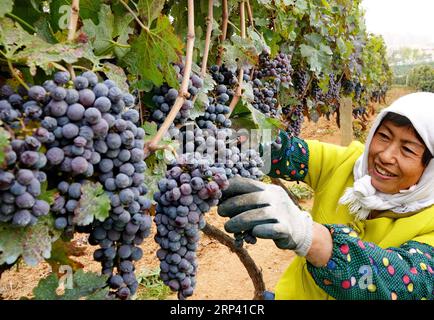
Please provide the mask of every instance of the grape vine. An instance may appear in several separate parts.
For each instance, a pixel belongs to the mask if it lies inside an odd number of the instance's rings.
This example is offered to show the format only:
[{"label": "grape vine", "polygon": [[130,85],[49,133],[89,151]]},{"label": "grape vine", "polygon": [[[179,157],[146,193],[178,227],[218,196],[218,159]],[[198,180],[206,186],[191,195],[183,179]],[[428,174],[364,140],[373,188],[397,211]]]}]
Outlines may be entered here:
[{"label": "grape vine", "polygon": [[[78,233],[86,234],[90,245],[97,246],[93,258],[101,264],[101,274],[106,275],[110,298],[133,299],[138,288],[135,263],[143,257],[143,239],[150,235],[153,221],[157,230],[154,236],[160,248],[156,254],[160,262],[161,278],[182,300],[193,295],[199,268],[196,254],[201,231],[208,232],[236,250],[256,282],[263,281],[242,247],[243,242],[253,243],[257,240],[247,233],[236,235],[235,241],[222,237],[206,220],[206,213],[217,204],[230,178],[236,175],[256,179],[264,178],[264,160],[255,146],[245,142],[237,129],[285,129],[290,135],[299,136],[304,119],[317,120],[321,115],[329,119],[339,111],[341,98],[347,96],[353,100],[355,117],[365,117],[367,102],[383,98],[392,74],[386,62],[384,41],[379,37],[366,33],[360,1],[328,1],[328,5],[308,0],[306,6],[274,2],[224,0],[194,7],[194,1],[142,1],[95,2],[91,7],[86,1],[73,0],[69,6],[56,0],[24,6],[21,0],[10,0],[0,12],[0,195],[0,271],[12,267],[21,257],[35,264],[50,257],[52,243],[59,238],[69,242]],[[49,230],[34,241],[30,250],[25,251],[23,241],[17,239],[12,248],[7,240],[11,231],[26,234],[42,229]],[[264,284],[255,286],[255,298],[260,297]]]}]

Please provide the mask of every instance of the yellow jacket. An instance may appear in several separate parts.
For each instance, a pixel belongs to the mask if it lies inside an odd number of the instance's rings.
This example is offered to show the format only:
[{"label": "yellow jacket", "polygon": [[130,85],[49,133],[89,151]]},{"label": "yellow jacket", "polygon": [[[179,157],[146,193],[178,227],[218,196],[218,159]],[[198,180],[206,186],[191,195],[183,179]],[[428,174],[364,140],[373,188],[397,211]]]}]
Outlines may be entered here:
[{"label": "yellow jacket", "polygon": [[[352,227],[359,235],[362,240],[372,242],[382,248],[398,247],[408,241],[412,240],[434,246],[434,205],[428,208],[418,212],[401,215],[388,211],[381,214],[374,219],[361,221],[355,221],[346,206],[337,203],[347,188],[354,184],[353,169],[355,162],[364,151],[364,145],[359,142],[353,142],[347,148],[320,142],[307,140],[310,152],[309,171],[304,180],[315,192],[314,204],[311,213],[315,221],[322,224],[346,224]],[[297,256],[284,273],[275,288],[276,299],[289,299],[293,300],[300,299],[334,299],[317,285],[308,270],[306,259]]]}]

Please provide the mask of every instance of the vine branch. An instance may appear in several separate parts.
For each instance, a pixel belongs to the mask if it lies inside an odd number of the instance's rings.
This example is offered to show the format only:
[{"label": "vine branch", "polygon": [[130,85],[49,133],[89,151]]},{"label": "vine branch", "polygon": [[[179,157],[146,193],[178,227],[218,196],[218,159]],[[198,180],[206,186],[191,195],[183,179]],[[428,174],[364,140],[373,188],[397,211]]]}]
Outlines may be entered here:
[{"label": "vine branch", "polygon": [[228,13],[228,5],[227,0],[223,0],[222,5],[222,26],[221,28],[222,32],[220,36],[220,45],[218,50],[218,54],[216,63],[220,66],[222,63],[222,59],[223,49],[222,45],[225,40],[227,36],[227,30],[229,14]]},{"label": "vine branch", "polygon": [[[229,106],[230,110],[228,117],[230,116],[238,102],[242,94],[244,71],[242,67],[240,67],[238,77],[238,86],[236,90],[235,94]],[[240,2],[240,22],[241,38],[245,40],[246,34],[245,12],[244,0]]]},{"label": "vine branch", "polygon": [[206,235],[218,241],[229,248],[233,252],[238,256],[240,260],[243,264],[252,280],[254,287],[254,300],[263,300],[262,295],[265,290],[265,284],[263,279],[262,272],[257,266],[254,261],[248,253],[246,249],[242,248],[238,248],[235,244],[233,239],[215,227],[207,223],[202,230]]},{"label": "vine branch", "polygon": [[[68,28],[68,33],[67,40],[70,42],[74,40],[77,27],[78,20],[79,14],[79,0],[73,0],[71,6],[71,14],[69,23]],[[75,77],[75,72],[72,66],[72,64],[69,64],[68,67],[69,72],[73,80]]]},{"label": "vine branch", "polygon": [[13,66],[10,60],[7,57],[7,63],[11,73],[17,80],[22,86],[28,90],[29,90],[29,86],[27,85],[16,71]]},{"label": "vine branch", "polygon": [[170,126],[173,122],[177,114],[180,110],[185,100],[189,95],[188,91],[188,87],[190,76],[192,64],[193,53],[195,36],[194,27],[194,0],[188,0],[188,29],[186,49],[186,54],[183,78],[177,99],[176,99],[174,104],[162,125],[154,137],[145,146],[144,150],[146,158],[154,151],[158,148],[159,143],[168,130]]},{"label": "vine branch", "polygon": [[208,5],[208,15],[206,23],[207,25],[205,44],[201,68],[201,77],[205,76],[207,68],[207,64],[210,46],[213,23],[213,12],[214,0],[209,0]]},{"label": "vine branch", "polygon": [[249,24],[250,26],[254,27],[254,22],[253,15],[249,0],[246,1],[247,9]]},{"label": "vine branch", "polygon": [[120,2],[131,14],[140,26],[143,29],[149,33],[150,31],[150,29],[146,26],[143,23],[136,14],[128,5],[127,3],[126,3],[122,0],[120,0]]}]

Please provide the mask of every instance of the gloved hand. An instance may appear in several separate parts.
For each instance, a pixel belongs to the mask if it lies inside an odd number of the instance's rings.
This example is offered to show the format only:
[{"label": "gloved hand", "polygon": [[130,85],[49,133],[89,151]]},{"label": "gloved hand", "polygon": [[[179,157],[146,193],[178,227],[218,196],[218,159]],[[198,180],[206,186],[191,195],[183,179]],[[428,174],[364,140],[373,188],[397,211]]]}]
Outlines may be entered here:
[{"label": "gloved hand", "polygon": [[271,185],[245,178],[239,177],[235,177],[229,180],[229,187],[223,193],[222,201],[218,207],[218,215],[225,217],[231,217],[229,221],[225,223],[225,231],[232,233],[237,233],[251,230],[252,235],[260,238],[273,239],[278,248],[294,250],[299,256],[306,256],[312,244],[312,230],[313,222],[311,216],[306,212],[299,209],[292,201],[281,186]]}]

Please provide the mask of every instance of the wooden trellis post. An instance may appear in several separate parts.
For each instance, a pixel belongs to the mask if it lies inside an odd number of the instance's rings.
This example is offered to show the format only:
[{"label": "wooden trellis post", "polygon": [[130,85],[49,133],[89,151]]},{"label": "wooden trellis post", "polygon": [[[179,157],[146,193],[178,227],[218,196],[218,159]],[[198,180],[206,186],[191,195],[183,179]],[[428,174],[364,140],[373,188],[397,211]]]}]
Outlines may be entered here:
[{"label": "wooden trellis post", "polygon": [[353,138],[353,128],[352,123],[353,119],[352,112],[352,99],[347,97],[345,97],[341,100],[340,113],[340,117],[341,139],[341,145],[343,146],[347,146],[352,142]]}]

